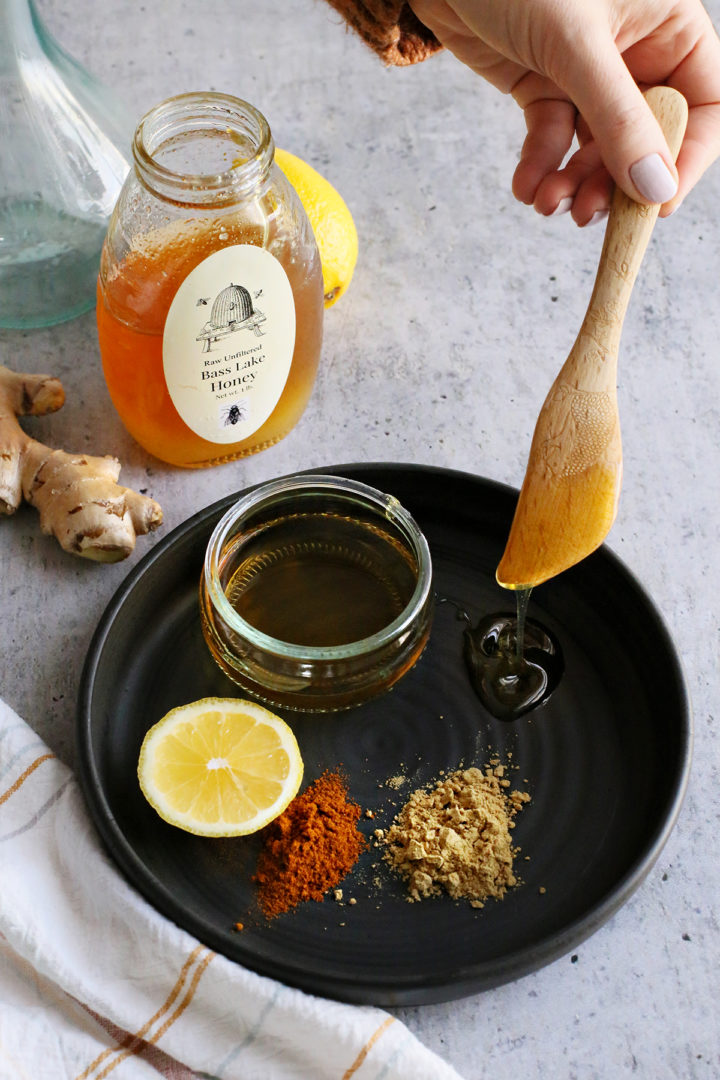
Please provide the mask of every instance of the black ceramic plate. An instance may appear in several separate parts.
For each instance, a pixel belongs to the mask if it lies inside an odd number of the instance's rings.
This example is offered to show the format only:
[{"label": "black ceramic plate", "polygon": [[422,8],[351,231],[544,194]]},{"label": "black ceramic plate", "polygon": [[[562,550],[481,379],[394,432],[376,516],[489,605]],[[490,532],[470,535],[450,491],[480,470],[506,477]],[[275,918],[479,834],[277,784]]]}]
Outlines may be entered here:
[{"label": "black ceramic plate", "polygon": [[[129,576],[109,606],[92,642],[83,675],[78,722],[80,777],[89,808],[104,842],[125,874],[156,908],[220,953],[256,971],[315,993],[348,1001],[390,1006],[447,1000],[492,987],[530,972],[571,950],[606,921],[640,884],[662,849],[679,811],[689,766],[691,729],[686,691],[675,650],[654,607],[630,572],[605,548],[533,593],[529,614],[556,635],[564,652],[565,674],[545,706],[512,722],[496,721],[483,709],[469,682],[462,655],[463,626],[450,603],[438,605],[429,646],[416,666],[394,690],[374,703],[327,718],[288,714],[303,753],[307,781],[340,763],[350,778],[350,795],[376,816],[361,821],[367,833],[389,822],[412,790],[461,765],[483,765],[493,753],[512,756],[514,783],[532,794],[514,829],[522,885],[479,910],[445,897],[408,904],[404,887],[372,846],[342,885],[356,905],[311,901],[269,922],[258,914],[252,881],[258,838],[209,841],[166,825],[146,803],[135,780],[138,751],[146,730],[173,706],[207,696],[242,696],[213,664],[200,633],[197,592],[204,550],[215,522],[237,497],[232,495],[190,519],[157,545]],[[322,470],[355,477],[398,497],[417,519],[431,546],[436,594],[461,603],[473,618],[508,608],[509,595],[495,584],[494,574],[506,537],[518,492],[468,474],[414,466],[362,465]],[[408,778],[400,789],[384,783],[397,775]]]}]

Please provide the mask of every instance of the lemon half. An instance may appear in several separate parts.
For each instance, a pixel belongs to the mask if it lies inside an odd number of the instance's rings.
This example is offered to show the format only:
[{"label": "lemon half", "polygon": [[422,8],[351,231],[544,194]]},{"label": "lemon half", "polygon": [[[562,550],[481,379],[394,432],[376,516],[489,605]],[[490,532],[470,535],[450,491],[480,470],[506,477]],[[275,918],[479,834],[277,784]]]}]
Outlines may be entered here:
[{"label": "lemon half", "polygon": [[277,817],[297,794],[303,775],[303,763],[295,736],[289,726],[272,712],[250,701],[238,699],[207,698],[174,708],[148,731],[141,746],[138,768],[139,783],[145,797],[164,820],[186,831],[206,836],[237,836],[255,832]]},{"label": "lemon half", "polygon": [[275,148],[275,161],[297,192],[312,226],[319,252],[322,266],[325,308],[331,306],[345,293],[352,278],[358,255],[358,236],[353,218],[345,202],[336,189],[322,175],[300,158],[284,150]]}]

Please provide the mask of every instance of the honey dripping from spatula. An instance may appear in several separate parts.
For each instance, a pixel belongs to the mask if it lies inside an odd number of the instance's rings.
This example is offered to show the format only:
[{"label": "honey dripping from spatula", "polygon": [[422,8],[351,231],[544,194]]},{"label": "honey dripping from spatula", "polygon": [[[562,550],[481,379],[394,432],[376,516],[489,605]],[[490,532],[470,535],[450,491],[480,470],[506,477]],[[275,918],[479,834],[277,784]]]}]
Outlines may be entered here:
[{"label": "honey dripping from spatula", "polygon": [[485,616],[474,628],[469,626],[464,633],[465,659],[475,691],[490,713],[500,720],[512,720],[543,704],[555,689],[563,672],[564,664],[559,644],[553,636],[536,621],[526,618],[531,589],[517,589],[516,594],[517,614],[501,613]]}]

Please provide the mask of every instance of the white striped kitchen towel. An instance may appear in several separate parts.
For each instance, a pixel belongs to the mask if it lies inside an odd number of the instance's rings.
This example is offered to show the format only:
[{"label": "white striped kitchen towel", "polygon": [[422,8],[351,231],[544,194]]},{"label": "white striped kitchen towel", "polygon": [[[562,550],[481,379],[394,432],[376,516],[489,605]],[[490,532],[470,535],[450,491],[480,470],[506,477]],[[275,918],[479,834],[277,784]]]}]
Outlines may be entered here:
[{"label": "white striped kitchen towel", "polygon": [[74,777],[24,721],[0,700],[0,1080],[143,1080],[159,1076],[178,1080],[461,1080],[455,1071],[419,1042],[402,1023],[381,1009],[343,1004],[311,996],[254,973],[215,953],[156,912],[122,877],[101,848]]}]

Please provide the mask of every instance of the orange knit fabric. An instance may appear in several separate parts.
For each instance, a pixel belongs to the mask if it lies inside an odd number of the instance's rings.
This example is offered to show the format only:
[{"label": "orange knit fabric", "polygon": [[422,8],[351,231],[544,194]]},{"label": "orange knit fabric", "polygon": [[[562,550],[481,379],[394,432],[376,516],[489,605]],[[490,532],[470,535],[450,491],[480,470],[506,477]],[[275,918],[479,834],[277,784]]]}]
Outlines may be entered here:
[{"label": "orange knit fabric", "polygon": [[326,0],[383,60],[387,65],[402,66],[414,64],[439,51],[442,47],[430,30],[420,22],[405,0]]}]

